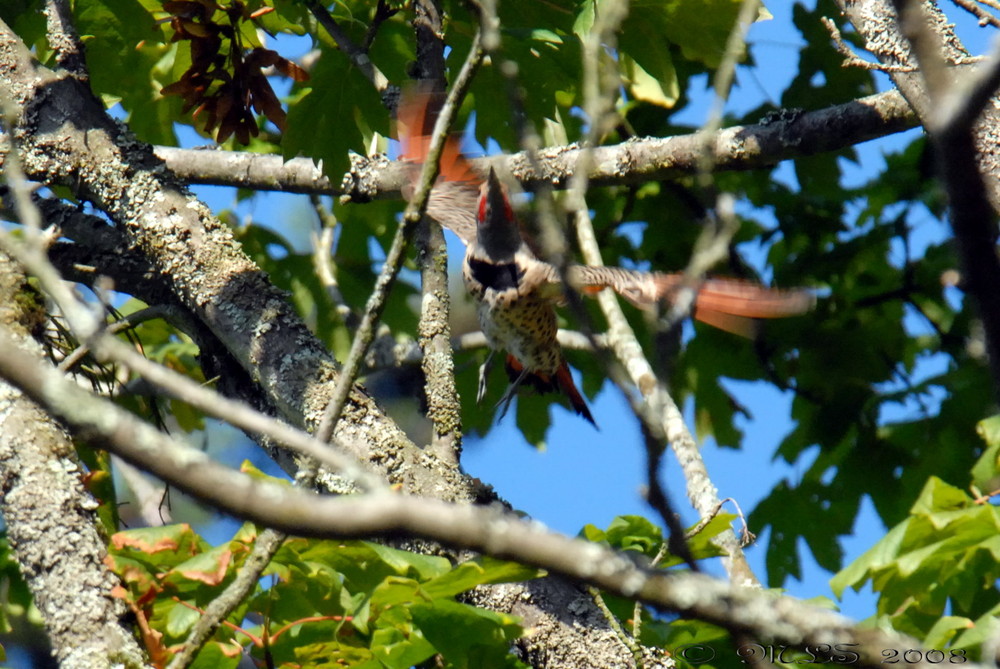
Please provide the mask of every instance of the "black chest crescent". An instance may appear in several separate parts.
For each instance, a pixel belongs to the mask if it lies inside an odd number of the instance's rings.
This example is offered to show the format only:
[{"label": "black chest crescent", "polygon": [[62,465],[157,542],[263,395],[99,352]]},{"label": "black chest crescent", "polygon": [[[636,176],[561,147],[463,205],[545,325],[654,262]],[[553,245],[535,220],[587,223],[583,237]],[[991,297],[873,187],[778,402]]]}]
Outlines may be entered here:
[{"label": "black chest crescent", "polygon": [[467,261],[471,277],[485,288],[490,288],[496,291],[502,291],[519,287],[523,274],[514,262],[497,264],[472,258]]}]

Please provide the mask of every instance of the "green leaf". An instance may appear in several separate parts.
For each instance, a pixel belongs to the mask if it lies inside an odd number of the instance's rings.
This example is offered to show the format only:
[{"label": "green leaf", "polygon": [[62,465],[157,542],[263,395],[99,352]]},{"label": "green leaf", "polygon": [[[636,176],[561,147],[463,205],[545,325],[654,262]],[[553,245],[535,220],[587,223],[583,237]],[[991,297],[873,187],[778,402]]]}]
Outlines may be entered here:
[{"label": "green leaf", "polygon": [[416,605],[411,608],[414,623],[421,629],[426,639],[443,655],[449,666],[458,669],[494,669],[525,666],[510,653],[510,642],[521,635],[522,631],[514,617],[473,607],[448,600],[435,600],[429,603]]},{"label": "green leaf", "polygon": [[364,542],[365,546],[387,565],[400,574],[406,574],[415,573],[419,579],[430,579],[446,573],[452,567],[446,558],[430,555],[425,555],[393,548],[372,542]]},{"label": "green leaf", "polygon": [[208,544],[186,523],[172,525],[134,529],[120,532],[111,537],[111,549],[115,554],[122,555],[148,556],[156,561],[157,566],[172,567],[182,563],[191,555],[208,548]]},{"label": "green leaf", "polygon": [[956,487],[948,484],[933,476],[928,481],[911,510],[911,515],[921,515],[925,514],[933,516],[942,511],[948,511],[959,510],[968,508],[970,501],[967,493]]},{"label": "green leaf", "polygon": [[[931,633],[937,633],[943,641],[935,645],[930,644],[931,637],[929,633],[926,643],[927,647],[944,647],[944,640],[948,640],[957,632],[957,636],[952,643],[952,654],[957,649],[971,649],[970,657],[974,659],[980,659],[978,655],[984,644],[996,638],[1000,630],[1000,621],[997,617],[1000,612],[1000,605],[988,611],[971,623],[968,619],[951,616],[943,617],[941,625],[935,625]],[[953,621],[951,624],[944,621]]]},{"label": "green leaf", "polygon": [[423,584],[423,590],[429,596],[434,598],[451,597],[483,584],[530,580],[539,577],[543,574],[537,569],[526,567],[516,563],[499,560],[486,555],[457,565],[449,571]]},{"label": "green leaf", "polygon": [[128,113],[129,128],[141,139],[149,143],[175,145],[177,141],[173,131],[173,122],[180,119],[181,101],[176,96],[162,97],[159,90],[171,81],[172,67],[178,47],[169,43],[162,26],[157,26],[154,16],[135,0],[79,0],[74,6],[77,27],[86,46],[86,56],[91,86],[95,93],[106,98],[119,99]]},{"label": "green leaf", "polygon": [[390,669],[408,669],[426,660],[435,654],[435,649],[423,636],[420,630],[408,626],[407,632],[397,628],[380,628],[373,633],[371,643],[373,656]]},{"label": "green leaf", "polygon": [[324,49],[307,85],[301,89],[308,92],[289,107],[286,131],[282,141],[282,155],[286,160],[301,155],[311,157],[317,164],[322,161],[323,173],[338,183],[349,166],[349,151],[365,154],[365,147],[372,137],[363,131],[364,127],[388,137],[389,130],[388,115],[371,83],[337,50]]},{"label": "green leaf", "polygon": [[628,515],[617,517],[611,521],[606,531],[607,541],[611,546],[622,550],[639,552],[649,557],[655,556],[663,542],[662,534],[659,528],[643,516]]},{"label": "green leaf", "polygon": [[166,618],[165,632],[172,637],[177,638],[181,637],[186,634],[202,615],[198,610],[179,604],[171,608]]},{"label": "green leaf", "polygon": [[[689,550],[695,559],[702,559],[724,555],[722,549],[714,543],[713,539],[723,532],[732,529],[732,521],[738,517],[733,514],[725,513],[719,513],[711,520],[696,534],[687,540]],[[675,558],[676,562],[680,562],[679,558]]]},{"label": "green leaf", "polygon": [[225,644],[210,640],[203,647],[190,665],[191,669],[236,669],[239,665],[242,658],[242,654],[239,647],[232,644]]},{"label": "green leaf", "polygon": [[173,566],[171,570],[163,575],[163,583],[173,585],[180,592],[198,587],[202,584],[210,586],[219,586],[231,576],[236,576],[233,572],[233,556],[230,545],[226,543],[205,550]]},{"label": "green leaf", "polygon": [[1000,510],[993,506],[973,504],[963,491],[932,477],[911,509],[909,518],[897,526],[881,541],[835,578],[831,585],[838,594],[848,585],[858,587],[868,580],[879,595],[878,610],[897,630],[919,637],[934,635],[936,639],[951,635],[958,624],[943,623],[939,621],[948,606],[954,617],[977,618],[1000,605],[1000,596],[995,585],[1000,575]]},{"label": "green leaf", "polygon": [[[639,59],[634,59],[624,51],[619,58],[622,77],[629,91],[635,99],[669,108],[673,106],[679,95],[679,89],[676,75],[669,57],[669,52],[664,49],[659,51],[660,60],[655,63],[655,71],[651,72],[641,64]],[[648,63],[648,58],[642,58]]]},{"label": "green leaf", "polygon": [[[712,68],[718,67],[725,50],[729,34],[733,29],[741,4],[740,0],[702,0],[698,2],[689,2],[682,0],[635,0],[630,5],[629,15],[622,28],[622,36],[658,36],[649,46],[663,44],[664,38],[679,47],[684,57]],[[629,49],[630,54],[638,59],[639,48]],[[742,58],[742,51],[738,56]]]},{"label": "green leaf", "polygon": [[46,17],[44,12],[45,6],[42,0],[8,0],[0,5],[0,20],[7,24],[20,39],[33,51],[33,55],[44,65],[49,66],[52,53],[46,38]]},{"label": "green leaf", "polygon": [[856,591],[860,591],[869,575],[889,564],[899,555],[899,548],[907,532],[909,521],[903,523],[895,527],[882,539],[833,577],[830,582],[831,589],[839,599],[847,587],[853,587]]},{"label": "green leaf", "polygon": [[1000,416],[993,416],[978,422],[977,427],[977,434],[988,444],[972,469],[973,484],[982,492],[988,493],[1000,488]]}]

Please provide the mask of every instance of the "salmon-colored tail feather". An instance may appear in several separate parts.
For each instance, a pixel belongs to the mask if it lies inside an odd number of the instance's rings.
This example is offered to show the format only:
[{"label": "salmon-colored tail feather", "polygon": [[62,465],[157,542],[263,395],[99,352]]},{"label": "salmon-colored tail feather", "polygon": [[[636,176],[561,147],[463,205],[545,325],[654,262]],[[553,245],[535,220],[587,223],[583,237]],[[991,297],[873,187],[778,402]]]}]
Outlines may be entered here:
[{"label": "salmon-colored tail feather", "polygon": [[[529,372],[521,381],[521,384],[530,386],[540,393],[547,393],[552,392],[565,395],[568,399],[573,410],[597,428],[596,423],[585,400],[575,384],[567,363],[564,360],[554,376]],[[524,367],[514,356],[508,354],[505,361],[505,368],[509,378],[512,382],[522,374]]]}]

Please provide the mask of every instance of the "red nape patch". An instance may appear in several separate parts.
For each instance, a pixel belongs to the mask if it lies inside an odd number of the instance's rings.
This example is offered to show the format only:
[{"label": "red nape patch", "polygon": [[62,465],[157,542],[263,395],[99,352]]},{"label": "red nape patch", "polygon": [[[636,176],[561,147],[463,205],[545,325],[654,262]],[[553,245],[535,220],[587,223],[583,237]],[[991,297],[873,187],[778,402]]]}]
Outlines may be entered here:
[{"label": "red nape patch", "polygon": [[484,191],[480,196],[478,206],[478,216],[477,221],[481,224],[486,221],[488,206],[488,199],[487,195]]}]

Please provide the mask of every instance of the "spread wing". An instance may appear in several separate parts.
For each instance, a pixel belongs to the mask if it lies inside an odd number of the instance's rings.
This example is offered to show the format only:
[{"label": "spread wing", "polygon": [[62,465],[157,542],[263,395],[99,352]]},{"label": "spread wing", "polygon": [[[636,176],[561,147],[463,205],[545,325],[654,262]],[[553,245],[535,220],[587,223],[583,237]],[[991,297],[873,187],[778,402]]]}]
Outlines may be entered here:
[{"label": "spread wing", "polygon": [[[706,280],[698,287],[693,312],[695,318],[723,330],[744,336],[751,336],[754,319],[787,317],[804,313],[812,308],[816,299],[810,291],[802,289],[783,290],[765,287],[748,281],[715,278]],[[594,295],[607,287],[641,308],[661,302],[670,303],[683,283],[683,274],[677,273],[670,274],[630,270],[616,267],[603,267],[574,265],[567,269],[567,279],[572,288],[585,295]],[[545,293],[558,300],[559,274],[555,267],[547,266]]]},{"label": "spread wing", "polygon": [[[432,191],[426,213],[444,227],[452,231],[468,246],[476,237],[476,216],[480,184],[484,181],[462,154],[460,137],[452,135],[447,138],[440,161],[440,178]],[[412,165],[412,182],[418,178],[419,167],[425,160],[430,147],[434,125],[444,99],[444,93],[430,91],[425,87],[415,86],[403,92],[397,115],[397,136],[401,146],[400,159]],[[402,192],[406,198],[412,197],[412,185]]]}]

